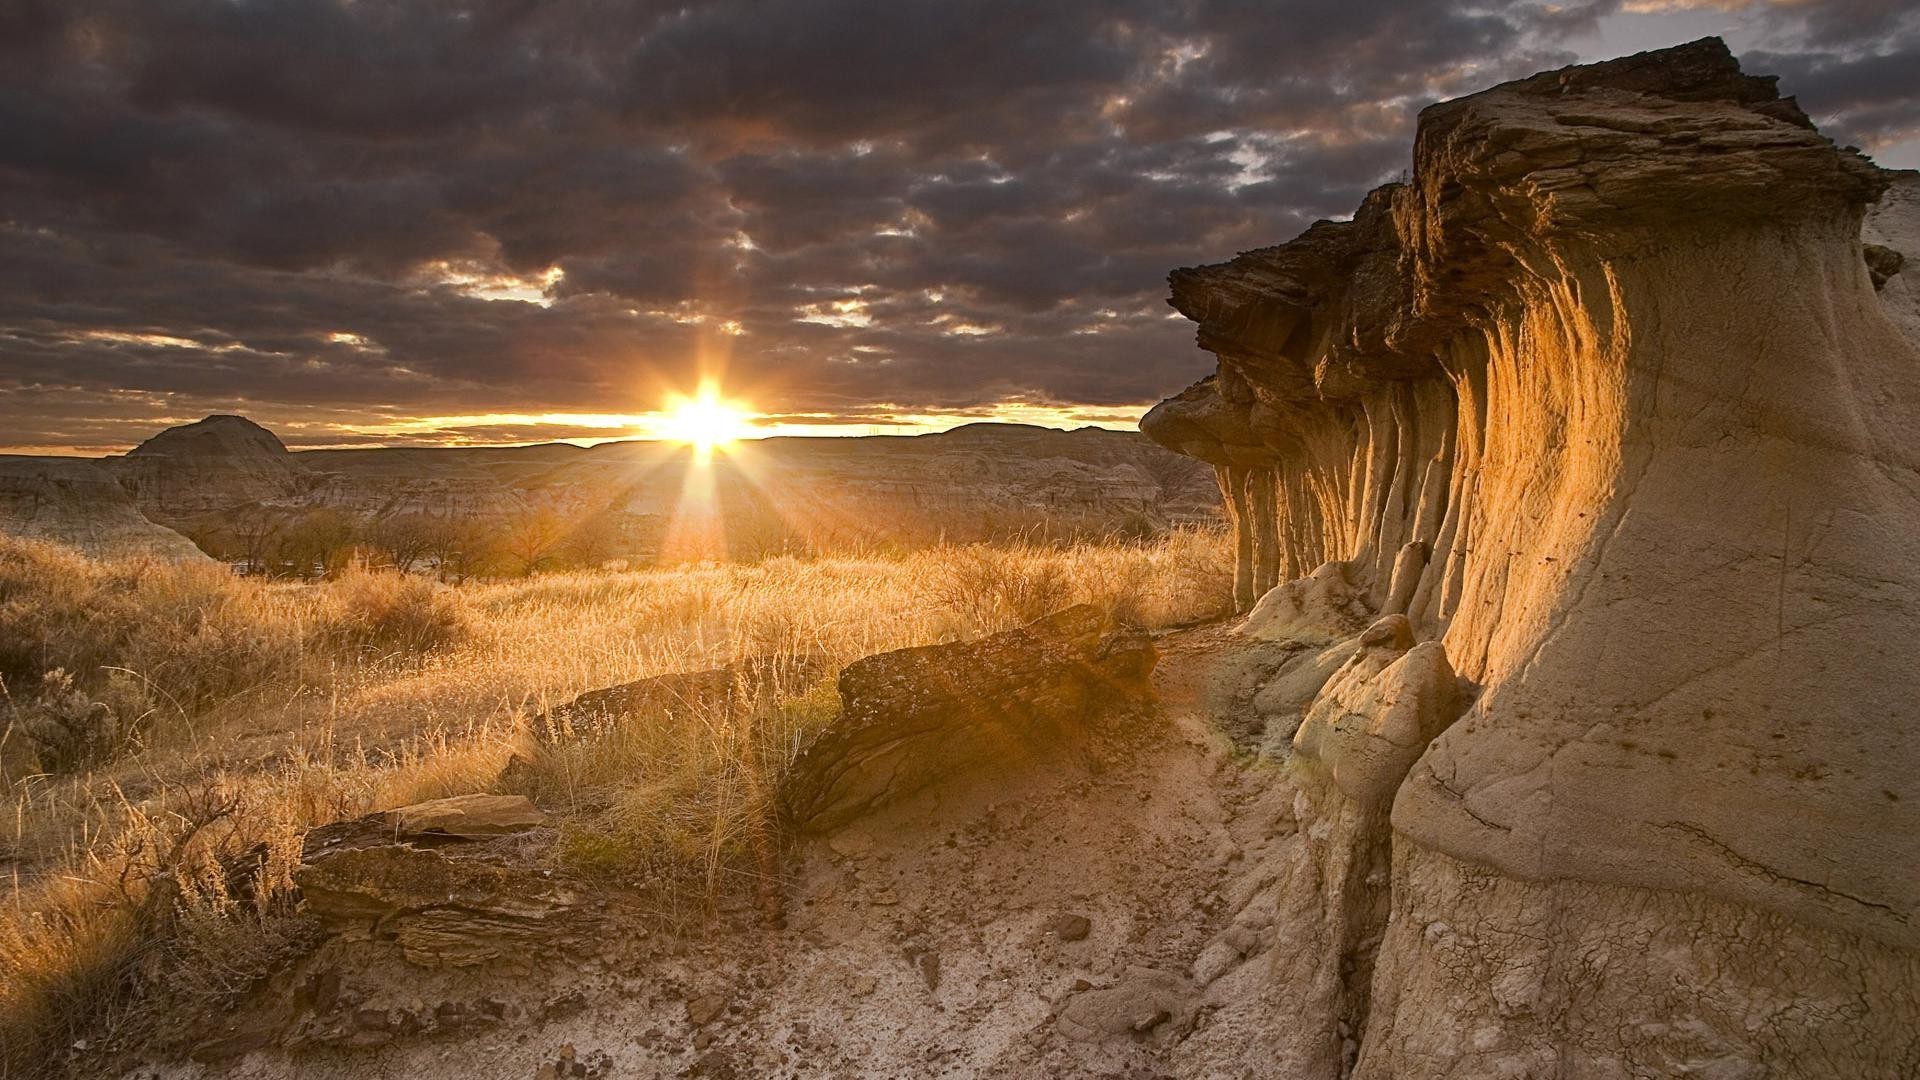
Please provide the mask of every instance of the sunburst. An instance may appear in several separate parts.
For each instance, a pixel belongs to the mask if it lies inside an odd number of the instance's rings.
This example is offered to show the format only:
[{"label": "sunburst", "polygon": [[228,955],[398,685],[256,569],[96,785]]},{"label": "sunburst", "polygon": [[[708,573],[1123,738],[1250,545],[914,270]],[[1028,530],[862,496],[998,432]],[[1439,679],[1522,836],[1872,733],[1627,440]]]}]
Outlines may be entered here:
[{"label": "sunburst", "polygon": [[740,440],[754,434],[753,413],[744,404],[724,398],[715,384],[705,381],[694,395],[674,395],[668,400],[660,428],[662,438],[692,446],[700,458],[710,457],[715,450],[727,450]]}]

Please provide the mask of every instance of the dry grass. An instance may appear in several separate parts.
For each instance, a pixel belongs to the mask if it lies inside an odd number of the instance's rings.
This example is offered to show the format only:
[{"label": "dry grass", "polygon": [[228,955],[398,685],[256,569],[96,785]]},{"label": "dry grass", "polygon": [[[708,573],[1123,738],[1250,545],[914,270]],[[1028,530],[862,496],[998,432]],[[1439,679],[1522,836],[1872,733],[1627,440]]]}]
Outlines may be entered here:
[{"label": "dry grass", "polygon": [[[6,690],[0,766],[7,801],[0,824],[0,868],[12,881],[0,918],[0,1077],[17,1075],[152,992],[163,967],[198,1008],[245,991],[302,940],[284,904],[301,834],[314,824],[435,797],[500,787],[502,770],[516,754],[526,762],[512,781],[563,818],[558,854],[578,869],[651,885],[664,914],[686,914],[738,882],[764,876],[774,847],[771,794],[806,731],[832,717],[831,675],[849,660],[883,650],[995,632],[1074,602],[1096,602],[1135,625],[1163,626],[1221,614],[1227,590],[1225,545],[1216,533],[1181,532],[1146,543],[944,548],[908,554],[618,572],[578,572],[450,587],[413,577],[363,572],[311,587],[236,579],[217,569],[140,561],[97,563],[45,545],[0,540],[0,674]],[[654,675],[711,668],[745,657],[804,659],[742,709],[636,719],[587,737],[539,743],[527,734],[529,718],[586,690]]]}]

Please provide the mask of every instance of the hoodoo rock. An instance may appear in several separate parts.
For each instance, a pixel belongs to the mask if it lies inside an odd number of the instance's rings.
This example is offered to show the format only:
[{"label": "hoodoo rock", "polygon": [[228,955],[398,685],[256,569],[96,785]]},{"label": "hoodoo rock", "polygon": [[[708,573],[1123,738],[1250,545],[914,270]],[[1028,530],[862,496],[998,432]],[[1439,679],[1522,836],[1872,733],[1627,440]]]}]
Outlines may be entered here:
[{"label": "hoodoo rock", "polygon": [[872,656],[849,665],[840,675],[841,714],[799,754],[781,795],[789,816],[803,832],[828,832],[868,812],[978,769],[1011,770],[1042,756],[1110,736],[1141,715],[1151,701],[1150,677],[1157,655],[1145,635],[1114,630],[1105,614],[1082,604],[1022,627],[976,641],[904,649]]},{"label": "hoodoo rock", "polygon": [[1308,626],[1322,642],[1362,605],[1405,620],[1408,641],[1359,647],[1306,708],[1289,760],[1305,837],[1282,906],[1310,926],[1275,949],[1274,994],[1298,1011],[1273,1053],[1304,1076],[1909,1076],[1920,1056],[1920,705],[1920,668],[1907,656],[1920,605],[1920,369],[1913,299],[1915,184],[1831,143],[1769,79],[1745,75],[1716,38],[1673,49],[1542,74],[1429,108],[1420,117],[1411,179],[1372,192],[1349,222],[1321,222],[1292,242],[1171,275],[1174,306],[1195,321],[1219,372],[1151,412],[1142,427],[1161,444],[1215,464],[1238,535],[1243,608],[1268,595],[1250,629]]}]

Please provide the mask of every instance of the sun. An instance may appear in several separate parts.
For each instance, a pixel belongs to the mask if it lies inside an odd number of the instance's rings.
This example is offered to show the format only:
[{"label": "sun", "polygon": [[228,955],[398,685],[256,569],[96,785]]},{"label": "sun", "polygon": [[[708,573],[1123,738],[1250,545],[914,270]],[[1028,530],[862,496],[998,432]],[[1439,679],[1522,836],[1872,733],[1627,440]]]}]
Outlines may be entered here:
[{"label": "sun", "polygon": [[692,446],[703,458],[717,449],[724,450],[753,433],[752,414],[740,404],[723,398],[714,384],[704,382],[693,396],[675,395],[668,400],[660,431],[663,438]]}]

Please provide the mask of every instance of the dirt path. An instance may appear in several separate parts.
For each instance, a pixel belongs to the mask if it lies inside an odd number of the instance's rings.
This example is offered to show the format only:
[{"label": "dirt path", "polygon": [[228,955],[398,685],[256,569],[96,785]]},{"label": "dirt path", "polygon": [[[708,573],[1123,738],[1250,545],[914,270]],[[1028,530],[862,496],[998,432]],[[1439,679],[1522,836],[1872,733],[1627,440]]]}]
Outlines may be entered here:
[{"label": "dirt path", "polygon": [[771,930],[742,913],[739,929],[688,941],[611,935],[586,962],[536,956],[519,977],[423,975],[390,961],[338,973],[360,1010],[434,1008],[435,998],[494,1001],[508,1020],[480,1033],[387,1040],[375,1031],[365,1052],[255,1053],[223,1071],[169,1072],[179,1076],[477,1078],[581,1075],[615,1077],[1006,1077],[1247,1075],[1197,1045],[1233,1046],[1219,992],[1261,947],[1261,936],[1247,918],[1261,887],[1259,871],[1292,828],[1271,767],[1254,763],[1228,733],[1248,678],[1247,657],[1215,626],[1175,632],[1159,639],[1162,719],[1142,727],[1127,747],[1101,750],[1018,776],[988,776],[953,784],[870,818],[800,852],[783,927]]}]

